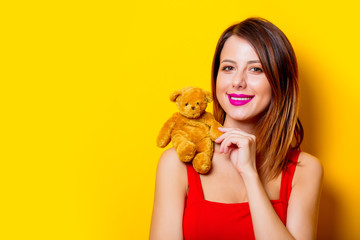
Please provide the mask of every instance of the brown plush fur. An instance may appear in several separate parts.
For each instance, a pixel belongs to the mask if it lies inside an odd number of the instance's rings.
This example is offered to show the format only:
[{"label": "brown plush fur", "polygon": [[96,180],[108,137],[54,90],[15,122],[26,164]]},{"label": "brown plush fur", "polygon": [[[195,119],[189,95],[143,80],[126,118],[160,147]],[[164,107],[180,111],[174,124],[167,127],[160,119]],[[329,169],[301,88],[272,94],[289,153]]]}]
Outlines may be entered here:
[{"label": "brown plush fur", "polygon": [[222,126],[214,118],[212,114],[205,111],[208,103],[212,101],[211,93],[199,88],[190,87],[186,87],[171,94],[170,99],[171,101],[176,102],[179,112],[174,113],[172,117],[164,124],[157,138],[157,145],[162,148],[168,145],[171,140],[172,143],[177,152],[179,159],[184,162],[189,162],[193,160],[192,164],[195,170],[203,175],[211,169],[211,161],[213,154],[213,141],[223,134],[217,128]]}]

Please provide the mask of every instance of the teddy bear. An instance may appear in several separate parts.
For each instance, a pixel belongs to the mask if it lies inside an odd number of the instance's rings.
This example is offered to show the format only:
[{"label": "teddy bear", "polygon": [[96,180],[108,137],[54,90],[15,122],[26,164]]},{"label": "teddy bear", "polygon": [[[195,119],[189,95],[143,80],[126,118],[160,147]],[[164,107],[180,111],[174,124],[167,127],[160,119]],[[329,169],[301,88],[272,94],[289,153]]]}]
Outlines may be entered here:
[{"label": "teddy bear", "polygon": [[217,129],[222,126],[219,122],[217,122],[212,114],[205,111],[207,104],[212,101],[212,97],[211,93],[200,88],[194,87],[186,87],[172,93],[170,96],[170,100],[176,103],[179,112],[174,113],[170,119],[168,119],[161,129],[157,139],[157,145],[162,148],[166,147],[169,143],[171,141],[175,149],[180,160],[184,162],[189,162],[192,161],[193,168],[199,173],[204,174],[208,173],[211,168],[211,161],[213,154],[213,141],[223,134]]}]

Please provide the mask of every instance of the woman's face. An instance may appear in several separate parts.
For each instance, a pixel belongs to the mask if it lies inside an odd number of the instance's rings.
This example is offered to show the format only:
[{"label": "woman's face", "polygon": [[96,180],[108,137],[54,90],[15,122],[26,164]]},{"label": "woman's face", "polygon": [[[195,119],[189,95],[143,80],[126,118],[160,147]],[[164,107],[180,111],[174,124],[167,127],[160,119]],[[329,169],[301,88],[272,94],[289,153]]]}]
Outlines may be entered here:
[{"label": "woman's face", "polygon": [[226,113],[226,118],[231,118],[237,121],[256,121],[268,107],[272,97],[272,90],[267,78],[257,55],[251,44],[246,40],[236,36],[231,36],[225,43],[220,56],[220,64],[217,77],[216,90],[216,95],[219,103]]}]

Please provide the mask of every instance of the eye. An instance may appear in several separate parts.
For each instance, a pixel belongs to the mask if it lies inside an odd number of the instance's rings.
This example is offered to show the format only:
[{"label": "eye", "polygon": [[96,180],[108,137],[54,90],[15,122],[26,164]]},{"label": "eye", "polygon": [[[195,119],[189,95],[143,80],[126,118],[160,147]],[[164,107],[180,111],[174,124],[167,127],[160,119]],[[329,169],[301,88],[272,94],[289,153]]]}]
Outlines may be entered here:
[{"label": "eye", "polygon": [[224,71],[229,71],[234,70],[234,67],[232,66],[225,66],[221,69]]},{"label": "eye", "polygon": [[185,106],[188,106],[188,103],[186,103]]},{"label": "eye", "polygon": [[258,72],[261,73],[264,71],[260,68],[256,67],[252,67],[250,70],[250,71],[254,72]]},{"label": "eye", "polygon": [[199,102],[197,102],[197,105],[199,105]]}]

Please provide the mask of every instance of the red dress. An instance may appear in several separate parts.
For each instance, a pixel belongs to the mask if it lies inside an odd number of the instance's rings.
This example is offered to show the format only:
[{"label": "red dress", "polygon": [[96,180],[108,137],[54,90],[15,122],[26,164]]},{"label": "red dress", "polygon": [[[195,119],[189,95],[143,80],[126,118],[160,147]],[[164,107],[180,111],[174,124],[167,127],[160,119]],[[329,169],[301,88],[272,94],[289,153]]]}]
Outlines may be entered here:
[{"label": "red dress", "polygon": [[[200,177],[191,165],[187,164],[187,169],[189,189],[186,201],[183,220],[183,231],[185,240],[201,239],[212,240],[255,239],[249,205],[248,202],[238,203],[222,203],[209,201],[204,199],[203,194]],[[300,151],[292,150],[289,155],[290,161],[287,168],[282,173],[280,192],[280,199],[276,200],[270,200],[276,212],[284,224],[286,224],[287,208],[292,186],[292,181]]]}]

